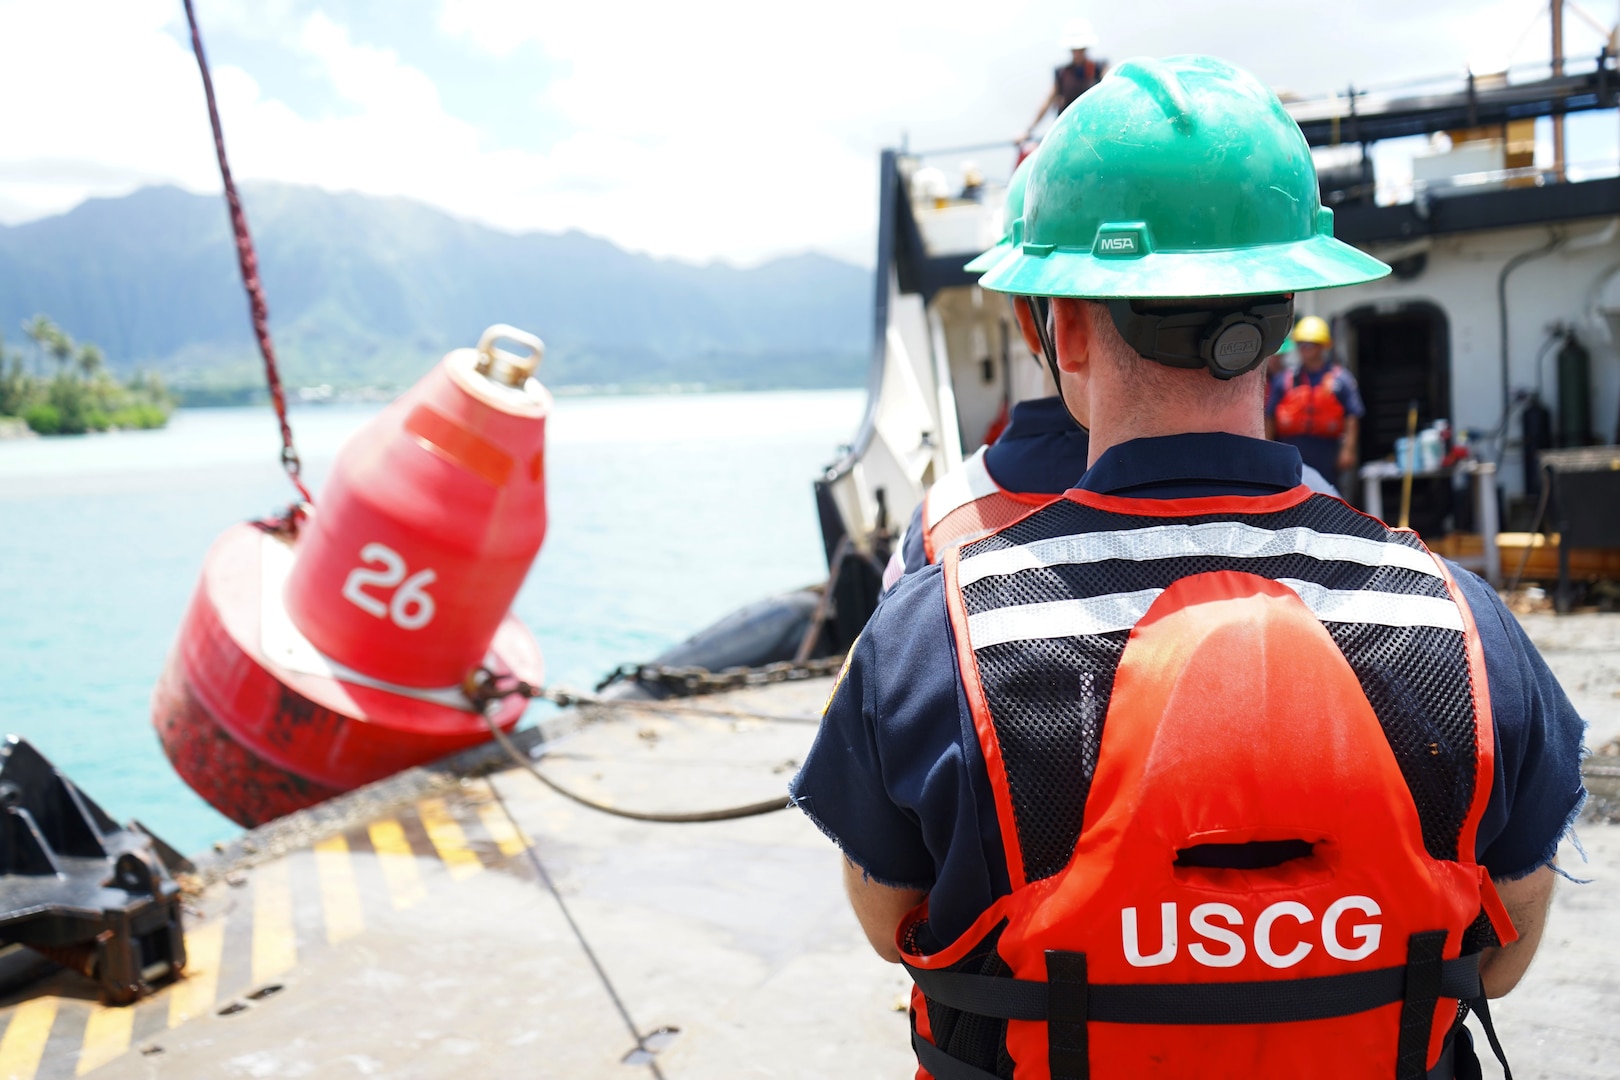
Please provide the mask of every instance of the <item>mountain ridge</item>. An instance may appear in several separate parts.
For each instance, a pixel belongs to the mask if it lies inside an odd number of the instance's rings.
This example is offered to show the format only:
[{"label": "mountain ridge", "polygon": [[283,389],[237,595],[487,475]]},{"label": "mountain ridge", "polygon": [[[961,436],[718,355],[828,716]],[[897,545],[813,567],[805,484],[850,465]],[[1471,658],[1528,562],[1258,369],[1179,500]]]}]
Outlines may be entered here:
[{"label": "mountain ridge", "polygon": [[[458,218],[416,201],[273,183],[245,184],[242,198],[253,230],[279,357],[291,384],[404,386],[447,350],[473,343],[484,326],[501,321],[537,332],[549,345],[543,377],[557,385],[702,383],[741,387],[858,385],[865,373],[871,276],[867,270],[818,254],[787,256],[747,269],[719,263],[702,266],[633,253],[582,232],[512,234]],[[174,187],[146,187],[121,198],[90,199],[64,214],[0,229],[0,328],[12,345],[21,343],[19,322],[43,311],[77,338],[102,345],[114,370],[153,369],[183,388],[256,383],[257,362],[226,211],[218,196],[197,195]]]}]

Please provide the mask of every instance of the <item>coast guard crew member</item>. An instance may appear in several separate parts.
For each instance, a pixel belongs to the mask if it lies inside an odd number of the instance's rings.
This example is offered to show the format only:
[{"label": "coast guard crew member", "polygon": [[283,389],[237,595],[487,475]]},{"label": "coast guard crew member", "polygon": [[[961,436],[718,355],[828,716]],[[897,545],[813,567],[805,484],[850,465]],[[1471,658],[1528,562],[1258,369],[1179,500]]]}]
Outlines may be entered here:
[{"label": "coast guard crew member", "polygon": [[1331,357],[1332,337],[1327,322],[1311,314],[1300,319],[1292,335],[1300,362],[1298,367],[1273,374],[1268,383],[1266,414],[1270,437],[1297,447],[1304,462],[1329,475],[1338,476],[1356,467],[1359,443],[1360,420],[1366,411],[1354,376]]},{"label": "coast guard crew member", "polygon": [[1062,399],[1055,395],[1014,403],[1008,425],[996,442],[979,450],[931,487],[916,510],[884,574],[884,590],[892,589],[902,575],[940,561],[944,554],[961,544],[979,538],[1050,502],[1075,485],[1087,467],[1088,433],[1073,420]]},{"label": "coast guard crew member", "polygon": [[[1075,484],[1086,469],[1088,445],[1083,402],[1071,401],[1069,406],[1057,395],[1055,367],[1050,376],[1041,374],[1044,396],[1014,403],[1007,427],[991,445],[983,447],[930,487],[914,513],[885,571],[882,585],[886,595],[903,575],[939,561],[947,551],[1009,523],[1057,497]],[[1008,182],[1002,214],[1002,235],[998,243],[966,264],[969,272],[987,271],[1012,252],[1024,209],[1026,185],[1035,154],[1023,159]],[[1022,335],[1038,366],[1044,354],[1035,320],[1038,316],[1029,297],[1010,297]]]},{"label": "coast guard crew member", "polygon": [[[1014,404],[1006,430],[990,445],[982,448],[932,486],[915,510],[884,572],[883,589],[886,596],[904,575],[941,561],[946,552],[984,535],[1049,502],[1076,484],[1088,465],[1087,409],[1073,390],[1067,402],[1056,393],[1057,368],[1048,364],[1052,377],[1040,377],[1048,395]],[[1032,154],[1019,165],[1009,182],[1003,209],[1003,235],[997,244],[964,266],[968,271],[986,272],[1011,253],[1022,218],[1028,174],[1035,158]],[[1036,321],[1050,316],[1044,305],[1039,315],[1030,297],[1012,296],[1012,303],[1023,338],[1039,366],[1046,353]],[[1339,491],[1308,464],[1303,469],[1303,482],[1314,490],[1337,496]]]},{"label": "coast guard crew member", "polygon": [[843,849],[851,905],[875,949],[913,974],[912,1041],[924,1076],[937,1080],[1365,1077],[1422,1080],[1480,1075],[1460,1014],[1513,988],[1540,942],[1558,842],[1584,797],[1577,764],[1583,725],[1523,632],[1483,581],[1430,554],[1419,541],[1301,486],[1298,451],[1263,439],[1263,362],[1289,330],[1294,292],[1376,280],[1388,267],[1334,239],[1306,143],[1273,94],[1249,74],[1207,57],[1127,61],[1059,119],[1033,166],[1020,251],[984,277],[985,288],[1052,299],[1052,343],[1062,389],[1089,402],[1092,464],[1075,491],[906,579],[881,606],[854,649],[793,791],[797,803]]},{"label": "coast guard crew member", "polygon": [[1070,52],[1070,61],[1054,70],[1052,88],[1036,117],[1020,138],[1020,143],[1030,141],[1036,128],[1049,113],[1054,112],[1060,115],[1076,100],[1096,85],[1108,70],[1108,61],[1090,57],[1090,52],[1098,43],[1097,33],[1088,19],[1077,17],[1067,21],[1060,36],[1059,45]]}]

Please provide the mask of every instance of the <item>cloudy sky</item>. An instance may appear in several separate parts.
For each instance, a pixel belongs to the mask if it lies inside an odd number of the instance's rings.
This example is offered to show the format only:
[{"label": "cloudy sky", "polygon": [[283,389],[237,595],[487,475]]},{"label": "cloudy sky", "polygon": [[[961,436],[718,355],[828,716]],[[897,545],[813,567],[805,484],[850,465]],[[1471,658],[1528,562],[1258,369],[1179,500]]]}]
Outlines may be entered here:
[{"label": "cloudy sky", "polygon": [[[1065,19],[1081,13],[1096,23],[1105,57],[1207,51],[1248,67],[1274,86],[1308,93],[1544,59],[1550,50],[1543,0],[1362,0],[1321,4],[1307,0],[1136,0],[1129,4],[1078,4],[1070,0],[820,0],[816,4],[752,0],[197,0],[236,175],[415,198],[506,230],[583,230],[658,256],[743,263],[808,249],[868,262],[875,215],[875,154],[905,136],[914,149],[1009,139],[1029,124],[1061,55],[1054,40]],[[162,182],[218,190],[204,107],[179,0],[0,0],[0,223],[15,223],[66,210],[84,199]],[[1603,39],[1571,13],[1566,52],[1594,55]],[[1617,0],[1579,0],[1602,23],[1620,19]],[[1007,154],[984,154],[987,170],[1005,169]]]}]

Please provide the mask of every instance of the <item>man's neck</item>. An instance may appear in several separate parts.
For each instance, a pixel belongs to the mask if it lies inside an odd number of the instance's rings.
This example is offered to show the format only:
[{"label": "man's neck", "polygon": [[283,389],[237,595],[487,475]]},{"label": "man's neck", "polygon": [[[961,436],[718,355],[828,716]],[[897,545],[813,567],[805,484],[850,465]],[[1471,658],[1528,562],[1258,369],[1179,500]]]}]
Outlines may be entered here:
[{"label": "man's neck", "polygon": [[1091,385],[1090,416],[1093,422],[1090,431],[1089,463],[1094,463],[1109,448],[1137,439],[1193,433],[1225,433],[1257,439],[1264,439],[1263,400],[1257,394],[1252,402],[1246,399],[1207,403],[1202,407],[1144,408],[1131,391],[1135,388],[1107,380],[1094,380]]}]

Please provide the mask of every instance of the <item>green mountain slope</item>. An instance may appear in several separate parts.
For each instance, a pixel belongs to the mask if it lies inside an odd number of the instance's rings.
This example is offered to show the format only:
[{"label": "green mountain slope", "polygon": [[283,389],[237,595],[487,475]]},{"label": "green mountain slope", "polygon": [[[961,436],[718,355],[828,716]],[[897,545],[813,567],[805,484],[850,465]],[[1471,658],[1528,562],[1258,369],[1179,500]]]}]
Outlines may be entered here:
[{"label": "green mountain slope", "polygon": [[[537,332],[549,345],[543,377],[552,385],[705,383],[741,387],[858,385],[864,377],[871,275],[861,268],[816,255],[785,258],[746,270],[720,265],[701,267],[629,253],[606,241],[577,233],[513,235],[459,220],[417,202],[259,183],[244,190],[286,381],[293,385],[398,386],[410,383],[448,348],[472,344],[486,325],[502,321]],[[114,369],[153,368],[180,387],[251,385],[260,377],[223,200],[159,186],[116,199],[94,199],[60,216],[0,230],[0,332],[14,345],[22,341],[21,320],[45,312],[77,338],[100,343]]]}]

